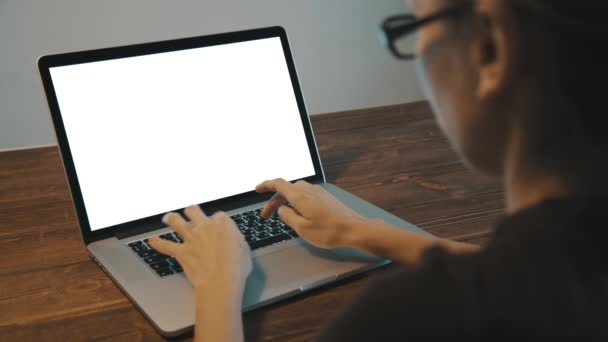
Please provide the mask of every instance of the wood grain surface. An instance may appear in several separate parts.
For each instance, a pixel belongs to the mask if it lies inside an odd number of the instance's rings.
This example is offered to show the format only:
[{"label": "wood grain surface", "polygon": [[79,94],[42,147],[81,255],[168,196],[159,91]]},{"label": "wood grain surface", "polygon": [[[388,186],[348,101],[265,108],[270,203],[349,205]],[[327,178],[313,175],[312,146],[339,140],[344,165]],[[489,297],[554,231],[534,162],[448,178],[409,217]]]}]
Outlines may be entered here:
[{"label": "wood grain surface", "polygon": [[[159,340],[163,339],[96,264],[89,257],[82,242],[59,155],[56,146],[0,153],[0,341],[53,340],[63,341],[82,340]],[[436,126],[428,105],[422,102],[411,104],[312,116],[313,127],[328,180],[438,236],[481,244],[487,240],[495,223],[503,214],[503,191],[498,181],[474,174],[463,165]],[[370,277],[387,272],[380,269],[370,274],[343,281],[244,315],[247,340],[310,341],[339,309],[361,291]]]}]

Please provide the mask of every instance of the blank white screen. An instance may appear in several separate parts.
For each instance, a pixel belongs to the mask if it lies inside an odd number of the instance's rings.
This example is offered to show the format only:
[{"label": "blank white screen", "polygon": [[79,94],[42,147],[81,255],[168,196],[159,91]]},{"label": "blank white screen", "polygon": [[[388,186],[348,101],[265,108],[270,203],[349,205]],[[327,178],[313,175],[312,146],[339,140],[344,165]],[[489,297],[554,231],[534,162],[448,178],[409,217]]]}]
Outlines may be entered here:
[{"label": "blank white screen", "polygon": [[281,42],[279,37],[238,43],[52,68],[50,70],[91,229],[96,230],[173,210],[254,190],[255,185],[264,180],[278,177],[293,180],[314,175],[314,170]]}]

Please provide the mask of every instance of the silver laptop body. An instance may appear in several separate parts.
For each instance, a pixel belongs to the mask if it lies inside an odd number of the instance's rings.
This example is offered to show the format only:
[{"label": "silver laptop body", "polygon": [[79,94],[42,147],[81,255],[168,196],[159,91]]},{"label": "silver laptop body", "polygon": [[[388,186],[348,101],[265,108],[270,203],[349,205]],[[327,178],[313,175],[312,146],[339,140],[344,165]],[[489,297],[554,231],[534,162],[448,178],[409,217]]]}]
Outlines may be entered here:
[{"label": "silver laptop body", "polygon": [[[308,152],[294,155],[263,171],[260,166],[264,161],[244,163],[240,173],[245,178],[259,171],[261,181],[275,177],[271,170],[289,165],[303,165],[297,169],[285,169],[292,181],[302,179],[319,184],[345,204],[366,217],[381,219],[400,228],[421,232],[417,227],[327,182],[325,178],[299,84],[285,31],[280,26],[208,36],[40,57],[39,67],[84,242],[91,256],[164,336],[175,336],[190,331],[194,323],[194,296],[191,285],[182,272],[160,277],[130,246],[149,237],[172,232],[160,223],[160,218],[166,211],[176,211],[197,202],[208,214],[220,209],[234,215],[262,208],[270,196],[253,193],[254,182],[244,191],[222,194],[222,187],[231,186],[232,179],[221,179],[227,170],[216,171],[211,181],[203,166],[199,178],[187,179],[193,175],[175,174],[169,169],[149,177],[150,187],[142,186],[148,168],[136,169],[158,155],[158,168],[162,168],[163,153],[189,148],[190,144],[181,141],[156,144],[142,144],[155,129],[167,129],[172,132],[181,127],[173,128],[170,118],[182,109],[182,100],[188,108],[199,105],[198,98],[206,99],[204,93],[187,99],[184,94],[199,86],[212,92],[230,89],[229,103],[218,107],[233,106],[238,112],[238,101],[248,102],[245,108],[266,107],[277,115],[292,116],[290,121],[281,121],[284,117],[266,118],[283,122],[284,128],[293,130],[284,139],[292,150]],[[247,311],[386,264],[390,261],[350,249],[326,250],[314,247],[297,236],[253,251],[253,271],[248,280],[242,310]],[[209,154],[219,158],[239,158],[239,152],[254,142],[249,139],[230,138],[240,147],[224,151],[228,143],[224,136],[240,129],[246,136],[248,127],[256,123],[249,118],[266,117],[264,112],[252,109],[248,116],[241,116],[242,120],[226,119],[233,126],[228,129],[220,122],[211,121],[210,127],[199,122],[179,122],[186,129],[190,126],[216,136],[214,141],[199,147],[202,161]],[[168,103],[172,109],[154,117],[154,111],[164,105],[155,101],[136,122],[137,126],[128,128],[129,116],[136,111],[142,98],[151,100],[178,90],[179,99]],[[194,193],[184,193],[182,201],[173,201],[176,194],[155,197],[155,193],[173,188],[165,177],[175,181],[178,188],[188,189],[187,184],[219,184],[215,195],[209,195],[204,188]],[[254,98],[233,87],[252,81],[260,93]],[[155,66],[169,64],[176,55],[181,59],[168,71],[158,71]],[[191,62],[203,74],[193,78],[192,71],[179,69]],[[227,69],[210,86],[203,83],[223,67]],[[274,103],[287,97],[294,99],[283,109]],[[127,102],[117,107],[103,107],[118,98]],[[162,141],[182,139],[169,134],[157,136]],[[252,69],[262,73],[263,77],[249,75]],[[96,133],[108,137],[103,140],[95,140]],[[187,81],[172,79],[181,73]],[[211,102],[224,95],[215,92]],[[233,63],[259,63],[242,66]],[[119,145],[113,151],[114,137]],[[201,55],[188,55],[191,50]],[[206,109],[197,117],[205,117]],[[278,93],[268,96],[268,90]],[[273,135],[273,131],[259,134]],[[191,183],[178,183],[184,179]]]}]

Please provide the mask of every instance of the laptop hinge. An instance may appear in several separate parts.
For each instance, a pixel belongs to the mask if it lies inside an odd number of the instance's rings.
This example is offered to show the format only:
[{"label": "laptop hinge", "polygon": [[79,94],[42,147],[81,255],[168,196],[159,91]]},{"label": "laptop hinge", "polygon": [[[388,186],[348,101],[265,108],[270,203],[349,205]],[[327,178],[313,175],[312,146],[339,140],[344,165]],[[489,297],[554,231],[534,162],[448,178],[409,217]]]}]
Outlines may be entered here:
[{"label": "laptop hinge", "polygon": [[139,226],[124,230],[122,230],[116,233],[115,237],[120,240],[128,238],[134,236],[154,231],[166,227],[162,222],[160,222],[156,224],[151,224]]},{"label": "laptop hinge", "polygon": [[321,179],[316,179],[309,182],[312,184],[321,184],[325,183],[324,179],[320,178]]},{"label": "laptop hinge", "polygon": [[[228,211],[240,208],[254,204],[267,201],[273,194],[268,193],[266,194],[259,194],[236,200],[233,200],[226,203],[220,202],[211,202],[200,205],[202,208],[209,216],[217,211]],[[162,215],[152,218],[148,218],[134,226],[127,229],[122,229],[115,233],[115,237],[119,239],[123,239],[157,230],[166,227],[166,225],[162,223],[161,219]],[[174,212],[182,212],[182,210],[177,210]]]}]

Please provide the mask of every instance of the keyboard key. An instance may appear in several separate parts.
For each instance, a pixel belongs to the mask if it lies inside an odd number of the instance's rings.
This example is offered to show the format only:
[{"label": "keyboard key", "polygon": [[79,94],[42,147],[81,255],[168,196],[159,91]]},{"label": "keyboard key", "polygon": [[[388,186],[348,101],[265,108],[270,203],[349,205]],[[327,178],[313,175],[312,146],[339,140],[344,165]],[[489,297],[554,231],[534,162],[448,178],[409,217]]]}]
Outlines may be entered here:
[{"label": "keyboard key", "polygon": [[241,230],[241,233],[245,236],[250,236],[255,234],[256,232],[252,229],[248,228],[244,230]]},{"label": "keyboard key", "polygon": [[260,240],[266,239],[270,237],[270,235],[266,232],[261,232],[257,234],[257,238]]},{"label": "keyboard key", "polygon": [[283,231],[283,230],[279,228],[273,228],[268,231],[270,235],[275,236],[273,235],[278,235],[284,232]]},{"label": "keyboard key", "polygon": [[170,268],[160,268],[162,269],[157,269],[156,272],[158,275],[162,277],[167,276],[173,274],[174,274],[174,270],[173,272]]},{"label": "keyboard key", "polygon": [[173,232],[169,233],[163,234],[159,236],[160,238],[165,240],[170,241],[177,243],[183,243],[183,239],[176,233]]},{"label": "keyboard key", "polygon": [[253,242],[258,240],[256,236],[253,234],[251,235],[245,236],[245,240],[250,244]]},{"label": "keyboard key", "polygon": [[148,264],[159,262],[159,261],[167,259],[169,257],[166,255],[158,253],[160,254],[148,257],[143,258],[143,261]]},{"label": "keyboard key", "polygon": [[139,253],[148,250],[148,248],[142,244],[143,245],[139,245],[131,246],[131,248],[134,252]]},{"label": "keyboard key", "polygon": [[291,236],[285,233],[278,235],[262,240],[254,241],[249,243],[251,249],[253,250],[271,245],[277,243],[281,242],[286,241],[292,238]]},{"label": "keyboard key", "polygon": [[[177,260],[167,255],[160,253],[148,246],[148,239],[143,240],[137,241],[128,244],[129,247],[136,252],[143,261],[148,264],[151,269],[157,272],[160,276],[164,276],[176,273],[180,273],[184,271],[177,261]],[[175,232],[171,232],[160,235],[159,237],[173,242],[182,243],[183,241],[180,235]]]},{"label": "keyboard key", "polygon": [[159,253],[155,250],[151,249],[147,249],[147,250],[139,252],[138,251],[138,256],[142,258],[150,257],[153,256],[161,254]]},{"label": "keyboard key", "polygon": [[135,242],[130,243],[127,245],[131,247],[138,246],[142,246],[143,244],[143,242],[141,241],[137,241]]},{"label": "keyboard key", "polygon": [[266,232],[270,229],[269,228],[263,225],[254,225],[253,228],[253,230],[259,233]]},{"label": "keyboard key", "polygon": [[162,260],[160,261],[155,263],[151,263],[149,266],[154,270],[157,270],[163,268],[169,267],[170,265],[166,260]]},{"label": "keyboard key", "polygon": [[141,241],[137,241],[135,242],[129,243],[128,245],[131,249],[137,253],[141,252],[148,249],[148,247]]}]

